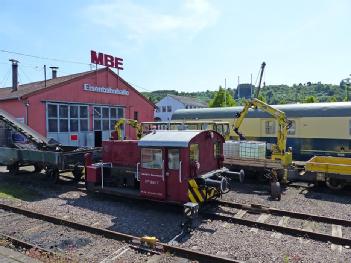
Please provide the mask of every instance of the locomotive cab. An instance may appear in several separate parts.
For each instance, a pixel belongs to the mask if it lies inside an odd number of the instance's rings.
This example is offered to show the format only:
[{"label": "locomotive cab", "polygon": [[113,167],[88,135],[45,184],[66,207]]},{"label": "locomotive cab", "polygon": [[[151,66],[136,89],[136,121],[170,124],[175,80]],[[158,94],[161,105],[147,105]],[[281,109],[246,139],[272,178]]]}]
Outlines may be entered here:
[{"label": "locomotive cab", "polygon": [[89,190],[139,198],[182,204],[189,202],[201,203],[220,196],[227,190],[227,180],[221,175],[227,170],[222,166],[223,156],[223,147],[224,137],[215,131],[162,131],[158,130],[147,135],[138,141],[129,141],[112,140],[103,142],[103,162],[94,164],[90,163],[87,156],[86,179],[86,185]]}]

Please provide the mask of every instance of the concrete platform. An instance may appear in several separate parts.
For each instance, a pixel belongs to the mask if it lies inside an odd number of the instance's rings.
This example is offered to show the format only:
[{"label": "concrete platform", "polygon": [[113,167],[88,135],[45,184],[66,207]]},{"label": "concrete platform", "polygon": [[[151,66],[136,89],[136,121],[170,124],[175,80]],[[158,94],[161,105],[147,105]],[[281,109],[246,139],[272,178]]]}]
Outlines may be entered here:
[{"label": "concrete platform", "polygon": [[1,246],[0,247],[0,263],[40,263],[41,261],[34,259],[23,254],[14,250]]}]

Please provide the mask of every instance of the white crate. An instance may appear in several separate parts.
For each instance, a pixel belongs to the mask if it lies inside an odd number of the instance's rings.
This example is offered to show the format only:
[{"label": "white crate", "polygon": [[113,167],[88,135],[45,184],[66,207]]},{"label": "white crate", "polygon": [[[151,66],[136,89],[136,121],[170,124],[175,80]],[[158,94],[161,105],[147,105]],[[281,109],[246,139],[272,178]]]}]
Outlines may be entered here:
[{"label": "white crate", "polygon": [[240,141],[240,147],[239,154],[240,158],[244,158],[261,159],[265,159],[266,157],[266,144],[265,142],[253,141]]},{"label": "white crate", "polygon": [[225,157],[240,157],[240,142],[238,141],[226,141],[223,145],[223,152]]}]

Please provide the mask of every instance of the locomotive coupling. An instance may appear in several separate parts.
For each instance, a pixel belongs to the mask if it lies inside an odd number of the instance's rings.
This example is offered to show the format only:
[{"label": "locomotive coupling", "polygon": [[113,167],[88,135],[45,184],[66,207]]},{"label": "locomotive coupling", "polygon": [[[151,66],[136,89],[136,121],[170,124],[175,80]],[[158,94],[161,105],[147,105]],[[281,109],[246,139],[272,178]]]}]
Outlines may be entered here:
[{"label": "locomotive coupling", "polygon": [[213,187],[217,189],[221,194],[225,194],[226,193],[230,190],[229,186],[229,182],[228,180],[223,174],[227,172],[228,168],[222,168],[205,174],[198,178],[197,179],[198,183],[200,186],[209,187]]}]

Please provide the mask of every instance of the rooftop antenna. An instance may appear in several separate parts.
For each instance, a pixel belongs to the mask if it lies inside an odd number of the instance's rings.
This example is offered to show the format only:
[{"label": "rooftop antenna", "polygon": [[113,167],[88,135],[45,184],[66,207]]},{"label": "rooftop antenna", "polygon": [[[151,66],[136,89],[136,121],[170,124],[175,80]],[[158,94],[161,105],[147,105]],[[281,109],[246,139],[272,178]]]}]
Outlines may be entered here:
[{"label": "rooftop antenna", "polygon": [[44,67],[44,86],[46,89],[46,83],[47,79],[46,74],[46,65],[44,65],[43,69]]}]

